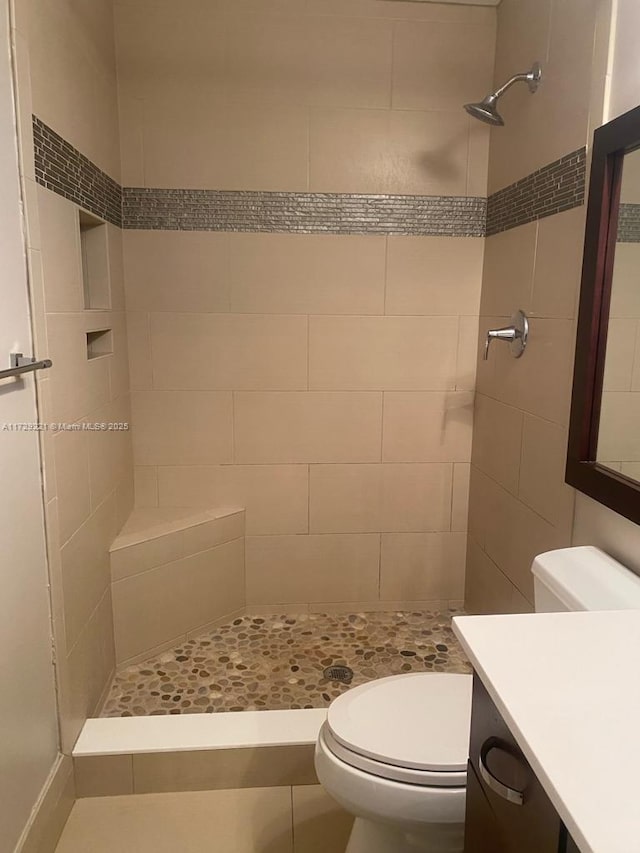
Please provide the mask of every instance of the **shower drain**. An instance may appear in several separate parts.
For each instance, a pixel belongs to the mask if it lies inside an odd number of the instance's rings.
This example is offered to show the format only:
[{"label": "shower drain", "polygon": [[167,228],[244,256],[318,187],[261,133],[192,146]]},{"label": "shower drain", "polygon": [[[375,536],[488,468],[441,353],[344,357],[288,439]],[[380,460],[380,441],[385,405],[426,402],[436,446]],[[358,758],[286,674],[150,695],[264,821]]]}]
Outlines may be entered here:
[{"label": "shower drain", "polygon": [[340,665],[332,666],[326,668],[323,673],[324,678],[331,681],[337,681],[346,684],[350,684],[354,676],[354,673],[352,669],[346,666]]}]

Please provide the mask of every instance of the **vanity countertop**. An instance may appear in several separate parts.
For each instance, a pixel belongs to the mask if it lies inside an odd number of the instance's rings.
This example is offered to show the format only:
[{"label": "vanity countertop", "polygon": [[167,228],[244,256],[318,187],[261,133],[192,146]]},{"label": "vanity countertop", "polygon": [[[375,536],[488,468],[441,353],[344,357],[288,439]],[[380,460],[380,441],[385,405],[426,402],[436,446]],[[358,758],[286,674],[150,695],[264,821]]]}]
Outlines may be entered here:
[{"label": "vanity countertop", "polygon": [[640,611],[622,611],[455,617],[454,630],[475,669],[569,831],[582,853],[632,853],[640,850]]}]

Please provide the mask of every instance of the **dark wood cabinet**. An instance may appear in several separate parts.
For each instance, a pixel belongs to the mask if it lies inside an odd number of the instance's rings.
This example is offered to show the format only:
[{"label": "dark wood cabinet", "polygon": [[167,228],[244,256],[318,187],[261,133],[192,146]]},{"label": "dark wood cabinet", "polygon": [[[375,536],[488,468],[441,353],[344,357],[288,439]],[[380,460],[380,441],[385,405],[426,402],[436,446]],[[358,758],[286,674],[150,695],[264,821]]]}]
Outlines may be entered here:
[{"label": "dark wood cabinet", "polygon": [[578,853],[555,809],[483,685],[476,674],[474,679],[469,768],[467,782],[467,798],[465,828],[465,853],[572,853]]}]

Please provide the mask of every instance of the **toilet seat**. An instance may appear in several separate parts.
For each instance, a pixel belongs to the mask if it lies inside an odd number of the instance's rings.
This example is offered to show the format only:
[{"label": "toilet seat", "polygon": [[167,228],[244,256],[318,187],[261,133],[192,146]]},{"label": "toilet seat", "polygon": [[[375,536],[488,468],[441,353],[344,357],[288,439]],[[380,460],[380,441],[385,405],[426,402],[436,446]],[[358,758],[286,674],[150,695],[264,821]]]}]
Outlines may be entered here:
[{"label": "toilet seat", "polygon": [[389,779],[416,785],[436,787],[465,787],[471,712],[472,676],[444,673],[413,673],[380,679],[352,689],[335,700],[329,708],[327,720],[322,733],[326,747],[339,759],[352,767]]}]

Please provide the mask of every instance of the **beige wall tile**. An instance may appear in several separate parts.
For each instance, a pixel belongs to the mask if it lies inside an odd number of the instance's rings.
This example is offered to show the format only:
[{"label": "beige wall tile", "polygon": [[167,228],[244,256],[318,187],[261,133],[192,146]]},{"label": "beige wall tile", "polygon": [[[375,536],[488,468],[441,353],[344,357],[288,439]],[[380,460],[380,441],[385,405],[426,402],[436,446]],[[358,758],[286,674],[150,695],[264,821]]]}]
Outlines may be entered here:
[{"label": "beige wall tile", "polygon": [[375,534],[349,535],[287,536],[248,537],[246,545],[247,606],[274,603],[300,603],[331,600],[352,601],[372,600],[378,598],[378,580],[380,545],[380,536]]},{"label": "beige wall tile", "polygon": [[107,223],[106,227],[107,235],[108,269],[111,306],[113,311],[121,312],[125,310],[124,260],[123,253],[123,237],[124,233],[122,229]]},{"label": "beige wall tile", "polygon": [[464,462],[470,460],[474,402],[472,392],[385,392],[383,428],[383,462]]},{"label": "beige wall tile", "polygon": [[53,436],[51,443],[53,449],[55,481],[55,493],[58,497],[59,538],[63,544],[76,531],[89,515],[91,510],[89,472],[89,459],[86,432],[62,431]]},{"label": "beige wall tile", "polygon": [[520,469],[523,423],[523,413],[519,410],[503,404],[479,393],[476,397],[473,446],[473,463],[481,470],[513,493],[517,495]]},{"label": "beige wall tile", "polygon": [[608,325],[607,341],[603,387],[608,391],[632,391],[635,363],[636,343],[638,320],[634,319],[623,319],[609,318]]},{"label": "beige wall tile", "polygon": [[113,349],[113,354],[109,359],[109,377],[110,399],[114,401],[130,392],[129,371],[128,340],[125,312],[113,312],[110,318],[110,327],[112,331]]},{"label": "beige wall tile", "polygon": [[453,112],[423,113],[415,111],[324,108],[313,108],[310,117],[310,190],[323,192],[390,193],[463,195],[466,190],[468,152],[468,121],[463,113]]},{"label": "beige wall tile", "polygon": [[223,91],[226,28],[222,24],[218,14],[218,4],[199,3],[191,8],[197,9],[197,15],[185,15],[182,10],[166,2],[153,2],[152,15],[148,3],[115,3],[115,22],[119,85],[141,99],[159,90],[187,86],[198,80],[201,86],[209,83],[214,91]]},{"label": "beige wall tile", "polygon": [[400,317],[368,318],[312,317],[309,326],[309,382],[312,389],[374,390],[452,390],[455,386],[456,358],[458,318]]},{"label": "beige wall tile", "polygon": [[108,755],[92,757],[79,757],[74,759],[74,768],[76,787],[77,798],[92,797],[113,796],[133,793],[133,761],[131,755]]},{"label": "beige wall tile", "polygon": [[533,588],[533,579],[531,573],[531,565],[535,556],[545,551],[567,546],[570,542],[570,531],[561,531],[553,526],[499,486],[495,484],[489,495],[490,504],[483,509],[486,516],[486,553],[507,576],[523,595],[531,600]]},{"label": "beige wall tile", "polygon": [[429,464],[340,465],[314,465],[310,467],[310,530],[314,533],[365,533],[383,531],[402,531],[449,530],[451,521],[452,465],[433,463]]},{"label": "beige wall tile", "polygon": [[598,460],[609,461],[622,461],[629,462],[640,461],[640,439],[637,427],[640,410],[640,393],[618,393],[605,391],[602,396],[602,407],[600,416],[597,455]]},{"label": "beige wall tile", "polygon": [[508,347],[498,344],[495,351],[489,356],[495,360],[495,380],[502,402],[559,424],[567,424],[570,405],[575,339],[575,323],[570,319],[530,319],[529,340],[525,357],[516,360],[511,357]]},{"label": "beige wall tile", "polygon": [[316,108],[311,110],[309,121],[309,190],[319,192],[344,192],[377,193],[390,192],[391,178],[388,153],[390,145],[389,111],[333,108]]},{"label": "beige wall tile", "polygon": [[491,88],[495,42],[495,27],[491,24],[485,25],[437,22],[421,23],[413,21],[398,23],[395,27],[393,89],[393,106],[397,109],[426,110],[456,110],[465,102],[475,101]]},{"label": "beige wall tile", "polygon": [[141,508],[158,506],[158,479],[157,468],[150,466],[135,466],[134,471],[135,499],[135,506]]},{"label": "beige wall tile", "polygon": [[305,103],[309,70],[309,42],[305,17],[297,16],[238,15],[229,17],[226,23],[226,51],[224,73],[225,88],[233,100],[253,99],[255,103],[273,101],[285,103]]},{"label": "beige wall tile", "polygon": [[484,271],[480,314],[485,315],[510,316],[519,308],[526,312],[530,310],[538,222],[532,222],[486,238]]},{"label": "beige wall tile", "polygon": [[64,600],[66,639],[67,649],[71,649],[79,639],[80,634],[107,590],[110,581],[108,547],[115,535],[115,499],[111,495],[97,509],[61,549],[61,565]]},{"label": "beige wall tile", "polygon": [[232,397],[231,393],[208,391],[139,391],[132,394],[132,410],[134,453],[136,464],[145,465],[168,464],[208,464],[232,461]]},{"label": "beige wall tile", "polygon": [[[131,434],[130,430],[114,429],[110,430],[92,430],[87,432],[87,445],[89,464],[89,478],[92,509],[94,508],[122,482],[132,477],[133,467],[133,458]],[[89,424],[125,424],[131,422],[129,398],[121,396],[118,400],[90,414],[87,420]]]},{"label": "beige wall tile", "polygon": [[478,371],[482,371],[483,367],[478,365],[478,355],[483,356],[484,340],[479,341],[479,319],[475,316],[460,316],[459,321],[456,378],[456,390],[461,391],[475,391]]},{"label": "beige wall tile", "polygon": [[46,3],[30,2],[28,12],[28,33],[34,112],[44,121],[115,179],[119,178],[119,156],[116,83],[111,4],[103,0],[77,8],[68,2]]},{"label": "beige wall tile", "polygon": [[212,232],[124,230],[123,234],[125,263],[127,311],[185,311],[220,313],[229,310],[229,292],[228,235]]},{"label": "beige wall tile", "polygon": [[56,848],[75,801],[75,792],[73,763],[71,758],[65,755],[61,757],[42,799],[39,804],[28,834],[21,848],[21,853],[55,853]]},{"label": "beige wall tile", "polygon": [[381,560],[381,578],[380,597],[387,600],[402,599],[460,599],[464,593],[464,582],[466,539],[465,533],[385,533],[382,537]]},{"label": "beige wall tile", "polygon": [[419,3],[403,2],[399,4],[394,0],[307,0],[307,8],[310,13],[316,15],[338,15],[366,17],[379,17],[392,19],[472,23],[490,23],[495,20],[495,9],[470,5],[447,5],[443,3]]},{"label": "beige wall tile", "polygon": [[153,365],[151,352],[150,315],[140,311],[128,311],[126,316],[129,362],[129,374],[131,390],[150,390],[153,386]]},{"label": "beige wall tile", "polygon": [[289,785],[312,785],[317,782],[313,761],[314,746],[301,746],[248,748],[133,755],[133,768],[135,793],[255,788]]},{"label": "beige wall tile", "polygon": [[232,390],[290,390],[307,389],[307,318],[302,316],[270,315],[250,315],[183,314],[163,313],[151,315],[151,345],[153,353],[153,373],[154,387],[159,389]]},{"label": "beige wall tile", "polygon": [[569,211],[538,221],[538,229],[531,309],[534,316],[564,318],[572,318],[576,315],[581,273],[584,238],[585,216],[585,206],[580,206]]},{"label": "beige wall tile", "polygon": [[[200,77],[197,87],[193,80],[156,83],[152,94],[144,99],[143,121],[144,173],[145,187],[219,188],[223,179],[227,159],[226,98],[220,94],[215,83]],[[129,95],[136,92],[132,89],[127,89]]]},{"label": "beige wall tile", "polygon": [[65,692],[66,749],[71,750],[86,719],[95,715],[98,710],[98,704],[113,674],[115,665],[111,592],[107,590],[91,618],[82,631],[75,646],[69,653],[67,659],[67,686]]},{"label": "beige wall tile", "polygon": [[152,570],[113,583],[114,623],[117,661],[121,662],[205,624],[222,615],[233,612],[244,604],[243,540],[236,541],[181,559]]},{"label": "beige wall tile", "polygon": [[469,152],[467,182],[466,195],[485,198],[488,194],[488,176],[490,149],[491,128],[469,117]]},{"label": "beige wall tile", "polygon": [[367,108],[386,108],[390,106],[391,96],[392,45],[393,25],[390,21],[324,17],[307,22],[309,78],[308,98],[310,103],[331,106]]},{"label": "beige wall tile", "polygon": [[49,346],[48,355],[55,363],[55,370],[51,371],[51,420],[58,423],[73,422],[106,404],[110,398],[109,356],[87,360],[87,332],[111,327],[110,314],[93,312],[85,314],[47,314],[47,334]]},{"label": "beige wall tile", "polygon": [[254,103],[249,106],[231,103],[225,109],[221,117],[226,123],[225,173],[217,188],[234,190],[303,191],[308,190],[308,120],[306,107]]},{"label": "beige wall tile", "polygon": [[388,241],[387,281],[385,314],[413,314],[434,315],[477,314],[479,310],[484,241],[476,238],[424,237],[391,237]]},{"label": "beige wall tile", "polygon": [[57,853],[75,853],[90,849],[95,853],[107,853],[122,848],[122,838],[127,839],[127,845],[138,853],[149,853],[169,848],[179,849],[184,853],[200,853],[204,839],[214,838],[221,849],[232,849],[237,853],[255,853],[257,839],[264,850],[292,853],[292,823],[291,790],[288,786],[237,790],[186,792],[83,799],[76,804],[65,829]]},{"label": "beige wall tile", "polygon": [[464,112],[458,108],[452,111],[425,112],[394,110],[390,112],[390,154],[388,159],[389,173],[387,192],[432,195],[464,195],[466,191],[469,150],[469,121]]},{"label": "beige wall tile", "polygon": [[500,392],[497,384],[494,353],[491,352],[488,359],[484,359],[487,330],[500,328],[510,323],[510,316],[480,316],[476,324],[478,329],[475,361],[476,367],[476,391],[496,399],[500,397]]},{"label": "beige wall tile", "polygon": [[638,292],[638,282],[639,276],[638,272],[640,259],[640,244],[634,243],[616,243],[610,311],[611,318],[640,318],[640,296]]},{"label": "beige wall tile", "polygon": [[187,527],[184,532],[184,540],[185,554],[197,553],[219,545],[239,539],[245,535],[245,515],[243,510],[238,510],[237,512]]},{"label": "beige wall tile", "polygon": [[640,322],[638,322],[636,337],[634,357],[633,364],[633,368],[631,388],[632,391],[636,391],[640,390]]},{"label": "beige wall tile", "polygon": [[496,565],[482,550],[473,539],[469,538],[467,554],[467,563],[465,597],[465,610],[472,614],[490,614],[520,612],[519,608],[514,604],[517,600],[522,598],[511,582]]},{"label": "beige wall tile", "polygon": [[568,531],[572,527],[575,491],[565,483],[565,470],[567,446],[567,432],[564,428],[538,418],[526,415],[524,421],[519,489],[518,495],[520,499],[548,521],[563,530]]},{"label": "beige wall tile", "polygon": [[[492,192],[518,179],[565,154],[584,145],[587,140],[590,87],[583,82],[591,79],[597,3],[578,7],[574,0],[556,6],[549,1],[523,0],[523,2],[505,4],[498,14],[498,35],[495,76],[496,82],[501,82],[512,74],[522,56],[537,57],[544,65],[544,81],[535,98],[511,97],[504,105],[507,133],[495,135],[492,153],[490,188]],[[548,121],[554,131],[542,131]],[[511,156],[513,151],[518,151],[518,157]]]},{"label": "beige wall tile", "polygon": [[303,787],[295,786],[292,791],[293,817],[294,853],[338,853],[346,849],[354,818],[335,802],[320,785],[308,785]]},{"label": "beige wall tile", "polygon": [[381,393],[307,392],[240,392],[235,394],[235,462],[242,464],[321,462],[362,462],[381,461],[382,397]]},{"label": "beige wall tile", "polygon": [[162,467],[158,468],[159,500],[160,506],[205,506],[238,505],[246,508],[246,530],[249,535],[284,533],[306,533],[308,529],[308,465],[235,465],[231,466],[198,466]]},{"label": "beige wall tile", "polygon": [[[143,100],[130,94],[125,84],[119,89],[119,117],[121,160],[121,178],[123,186],[144,186],[144,153],[143,138],[144,116],[144,104]],[[119,13],[121,8],[119,4],[117,8]]]},{"label": "beige wall tile", "polygon": [[44,270],[45,304],[47,312],[69,312],[82,311],[84,307],[80,246],[80,237],[77,206],[53,192],[38,186],[37,193],[42,260]]},{"label": "beige wall tile", "polygon": [[231,310],[243,313],[381,314],[384,310],[385,238],[381,236],[281,234],[237,234],[229,235]]},{"label": "beige wall tile", "polygon": [[120,547],[111,551],[110,555],[111,577],[114,582],[179,559],[185,555],[184,537],[183,530],[171,532],[161,536],[156,536],[145,541]]},{"label": "beige wall tile", "polygon": [[470,471],[468,529],[469,534],[484,550],[486,543],[487,517],[491,504],[491,497],[493,490],[497,487],[495,483],[475,466],[471,465]]},{"label": "beige wall tile", "polygon": [[468,524],[469,494],[470,476],[470,465],[465,463],[454,463],[452,505],[452,511],[451,530],[455,532],[466,532]]}]

